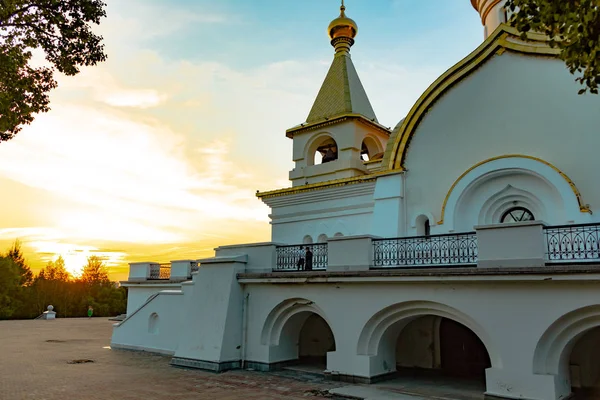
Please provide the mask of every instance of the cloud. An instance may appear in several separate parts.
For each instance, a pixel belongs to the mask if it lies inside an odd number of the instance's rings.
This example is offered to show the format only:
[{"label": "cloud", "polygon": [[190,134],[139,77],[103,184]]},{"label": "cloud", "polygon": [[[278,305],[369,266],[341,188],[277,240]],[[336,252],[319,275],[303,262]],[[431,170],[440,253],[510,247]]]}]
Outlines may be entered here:
[{"label": "cloud", "polygon": [[[171,43],[185,47],[192,39],[185,31],[201,24],[203,29],[225,23],[241,23],[238,17],[217,12],[196,4],[191,8],[152,5],[146,1],[109,2],[109,17],[99,32],[105,35],[109,59],[105,64],[85,69],[76,77],[59,77],[59,87],[52,95],[52,112],[40,115],[12,141],[0,145],[0,190],[18,182],[31,190],[19,189],[28,208],[20,217],[12,217],[13,208],[0,211],[0,216],[11,214],[10,224],[0,231],[0,243],[22,237],[39,266],[55,253],[69,256],[71,265],[81,264],[82,255],[101,254],[120,275],[125,271],[124,263],[146,259],[158,261],[209,256],[215,246],[242,242],[263,241],[269,239],[268,210],[254,195],[257,189],[266,190],[289,186],[287,175],[292,166],[292,142],[285,137],[285,130],[305,120],[333,57],[333,49],[327,59],[285,52],[280,60],[268,63],[254,62],[250,68],[243,58],[234,64],[198,57],[172,58],[166,49],[154,44],[159,38],[170,37]],[[427,64],[415,68],[404,66],[399,55],[378,60],[366,51],[354,55],[354,61],[379,118],[383,124],[393,126],[404,116],[421,93],[447,66]]]}]

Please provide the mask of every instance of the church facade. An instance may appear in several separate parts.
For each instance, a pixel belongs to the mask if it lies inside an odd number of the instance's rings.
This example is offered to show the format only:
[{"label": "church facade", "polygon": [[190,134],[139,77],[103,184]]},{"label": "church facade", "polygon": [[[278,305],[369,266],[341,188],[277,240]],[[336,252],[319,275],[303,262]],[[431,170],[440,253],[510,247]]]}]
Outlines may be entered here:
[{"label": "church facade", "polygon": [[577,394],[582,399],[600,392],[600,187],[598,183],[600,134],[600,97],[591,95],[579,96],[576,82],[543,35],[531,33],[526,41],[506,23],[507,15],[499,0],[471,0],[483,21],[485,40],[477,49],[443,74],[425,92],[393,130],[380,125],[349,54],[359,28],[344,12],[327,28],[335,51],[334,60],[305,122],[286,131],[293,143],[294,169],[288,173],[292,187],[256,194],[271,208],[272,242],[218,247],[212,259],[172,261],[169,265],[138,263],[130,265],[127,319],[115,325],[111,346],[170,354],[174,365],[219,371],[241,368],[268,371],[303,363],[332,379],[358,383],[372,383],[404,374],[471,380],[480,384],[481,392],[492,398],[558,400]]}]

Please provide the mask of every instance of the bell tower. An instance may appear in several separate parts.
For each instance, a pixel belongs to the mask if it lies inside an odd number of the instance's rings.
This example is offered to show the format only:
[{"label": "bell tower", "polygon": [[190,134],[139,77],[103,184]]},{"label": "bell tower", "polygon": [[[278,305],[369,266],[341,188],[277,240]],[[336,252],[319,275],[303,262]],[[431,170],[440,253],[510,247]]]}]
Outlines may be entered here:
[{"label": "bell tower", "polygon": [[334,59],[305,122],[286,131],[286,136],[293,140],[293,159],[296,167],[288,174],[293,186],[298,186],[363,175],[369,172],[365,162],[381,158],[391,131],[379,123],[353,64],[350,54],[350,49],[353,45],[358,32],[358,25],[344,13],[346,8],[342,0],[339,17],[333,20],[328,27],[328,35],[335,50]]}]

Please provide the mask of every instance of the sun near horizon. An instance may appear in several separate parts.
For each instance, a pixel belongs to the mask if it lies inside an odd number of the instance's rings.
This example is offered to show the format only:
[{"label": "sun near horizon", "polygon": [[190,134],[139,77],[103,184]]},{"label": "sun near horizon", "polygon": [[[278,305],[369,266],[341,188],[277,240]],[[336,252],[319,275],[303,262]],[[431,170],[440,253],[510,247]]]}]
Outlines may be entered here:
[{"label": "sun near horizon", "polygon": [[[339,12],[339,0],[309,0],[301,2],[223,0],[218,2],[175,0],[127,1],[108,0],[107,17],[96,30],[104,36],[108,61],[98,66],[83,69],[76,77],[58,77],[59,88],[51,93],[51,111],[40,115],[11,141],[0,144],[0,251],[5,252],[17,238],[21,241],[29,264],[35,272],[61,255],[69,272],[77,276],[91,254],[104,259],[113,280],[126,280],[128,263],[138,261],[164,262],[213,256],[213,248],[226,244],[270,241],[269,209],[254,196],[256,191],[289,187],[288,172],[293,167],[290,141],[284,130],[304,122],[334,55],[326,34],[326,26]],[[352,52],[355,65],[381,123],[393,127],[434,79],[476,47],[481,40],[481,26],[468,2],[435,3],[410,0],[361,1],[346,0],[347,13],[361,28]]]}]

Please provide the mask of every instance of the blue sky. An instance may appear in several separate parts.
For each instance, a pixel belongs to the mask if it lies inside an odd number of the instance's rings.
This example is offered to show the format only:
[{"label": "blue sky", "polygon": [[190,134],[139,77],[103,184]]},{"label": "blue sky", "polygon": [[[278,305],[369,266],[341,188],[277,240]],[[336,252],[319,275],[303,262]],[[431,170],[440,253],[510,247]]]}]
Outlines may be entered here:
[{"label": "blue sky", "polygon": [[[12,194],[0,197],[0,246],[5,247],[16,238],[21,238],[34,269],[61,254],[73,273],[94,253],[106,259],[115,278],[124,278],[127,262],[207,257],[219,245],[270,240],[269,209],[254,197],[255,191],[289,187],[288,172],[293,166],[291,156],[292,142],[284,136],[286,129],[304,122],[334,55],[325,31],[330,21],[340,14],[337,0],[107,0],[108,17],[97,30],[104,36],[109,60],[100,66],[85,68],[77,77],[59,77],[59,88],[52,93],[52,111],[39,116],[12,141],[0,145],[0,192]],[[359,33],[352,51],[353,60],[381,124],[393,127],[404,117],[419,96],[437,77],[477,47],[484,38],[479,16],[467,0],[346,0],[347,14],[358,23]]]}]

